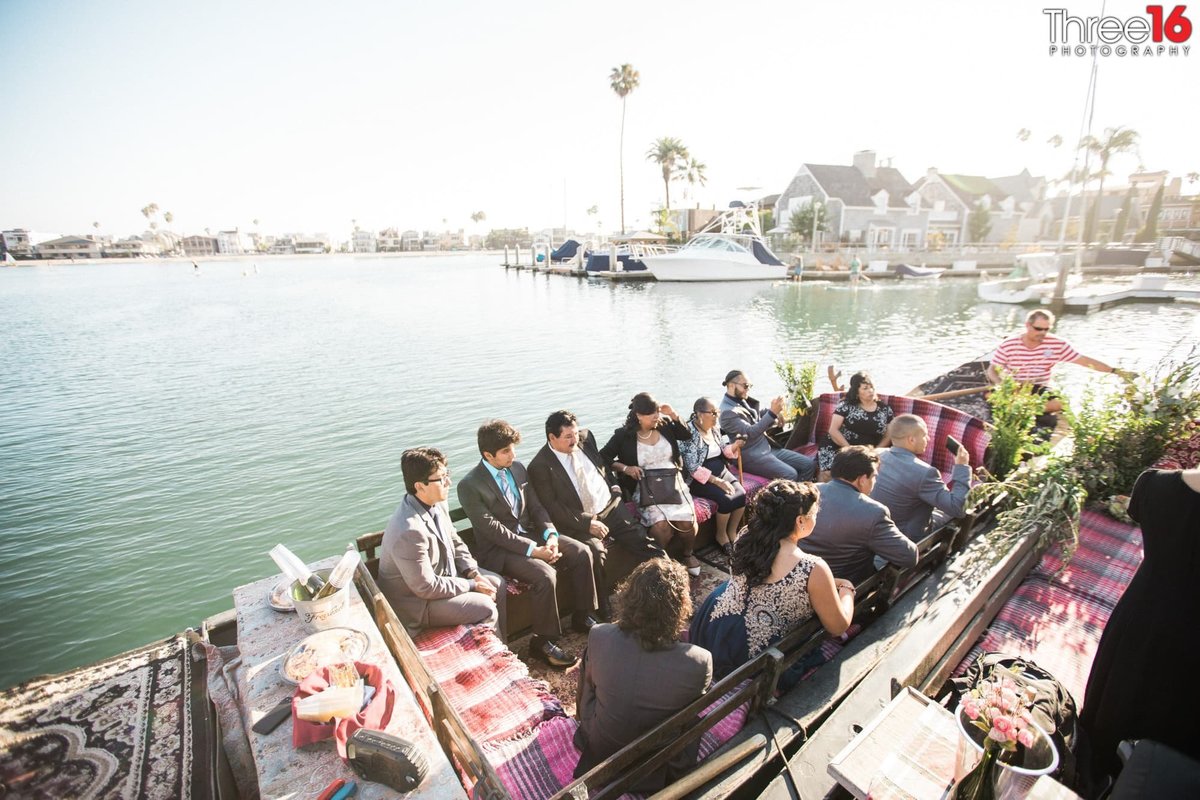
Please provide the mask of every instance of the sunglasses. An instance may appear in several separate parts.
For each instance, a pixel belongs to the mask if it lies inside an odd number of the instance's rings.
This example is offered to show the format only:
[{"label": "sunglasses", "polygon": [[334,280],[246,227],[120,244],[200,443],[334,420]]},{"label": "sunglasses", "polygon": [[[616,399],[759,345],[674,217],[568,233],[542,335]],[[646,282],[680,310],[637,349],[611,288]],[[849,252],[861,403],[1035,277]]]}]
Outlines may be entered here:
[{"label": "sunglasses", "polygon": [[1029,325],[1033,330],[1039,332],[1046,332],[1050,330],[1050,326],[1043,326]]},{"label": "sunglasses", "polygon": [[432,484],[439,483],[446,484],[451,483],[451,476],[449,472],[447,472],[439,476],[431,476],[421,483]]}]

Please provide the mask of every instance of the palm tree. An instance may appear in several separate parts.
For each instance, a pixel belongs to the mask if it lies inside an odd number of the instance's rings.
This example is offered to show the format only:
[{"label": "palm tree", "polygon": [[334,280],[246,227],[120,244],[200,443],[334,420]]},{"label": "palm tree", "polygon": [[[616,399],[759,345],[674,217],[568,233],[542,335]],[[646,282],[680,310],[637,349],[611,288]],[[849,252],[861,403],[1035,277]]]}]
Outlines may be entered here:
[{"label": "palm tree", "polygon": [[163,216],[165,222],[169,225],[173,222],[174,216],[172,212],[166,211]]},{"label": "palm tree", "polygon": [[[669,194],[669,183],[673,177],[678,177],[680,170],[685,169],[690,159],[690,155],[685,145],[678,139],[674,137],[664,137],[656,140],[646,155],[647,159],[660,165],[664,182],[665,194],[665,203],[664,208],[669,211],[670,207]],[[699,165],[702,170],[704,165]]]},{"label": "palm tree", "polygon": [[482,211],[478,211],[470,214],[470,219],[477,224],[485,220],[486,218],[486,213]]},{"label": "palm tree", "polygon": [[1099,178],[1099,190],[1084,230],[1084,241],[1092,241],[1096,231],[1103,194],[1104,179],[1108,174],[1107,166],[1111,157],[1116,154],[1137,149],[1139,135],[1135,130],[1119,126],[1105,129],[1105,138],[1101,140],[1089,135],[1082,139],[1079,146],[1098,155],[1100,162],[1100,166],[1096,173]]},{"label": "palm tree", "polygon": [[626,103],[626,98],[639,84],[640,78],[639,74],[631,65],[626,63],[612,69],[609,77],[611,89],[622,99],[622,110],[619,159],[620,181],[620,220],[622,233],[625,229],[623,179],[623,143]]},{"label": "palm tree", "polygon": [[1019,141],[1024,142],[1028,140],[1031,134],[1030,130],[1026,128],[1023,128],[1018,131],[1017,137]]},{"label": "palm tree", "polygon": [[706,165],[693,157],[689,157],[687,164],[681,166],[679,170],[682,178],[688,183],[689,188],[693,188],[697,183],[701,186],[706,185]]},{"label": "palm tree", "polygon": [[1188,173],[1186,177],[1190,185],[1198,180],[1200,180],[1200,173],[1194,171]]}]

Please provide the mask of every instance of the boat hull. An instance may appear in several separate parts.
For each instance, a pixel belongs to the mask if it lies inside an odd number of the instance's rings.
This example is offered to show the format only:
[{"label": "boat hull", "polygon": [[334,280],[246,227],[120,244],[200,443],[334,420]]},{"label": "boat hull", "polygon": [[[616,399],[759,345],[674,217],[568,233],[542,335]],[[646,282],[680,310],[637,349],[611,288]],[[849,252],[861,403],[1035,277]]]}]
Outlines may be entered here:
[{"label": "boat hull", "polygon": [[674,282],[737,281],[781,280],[786,278],[789,268],[785,265],[766,265],[751,259],[742,260],[709,258],[679,253],[643,257],[646,267],[659,281]]}]

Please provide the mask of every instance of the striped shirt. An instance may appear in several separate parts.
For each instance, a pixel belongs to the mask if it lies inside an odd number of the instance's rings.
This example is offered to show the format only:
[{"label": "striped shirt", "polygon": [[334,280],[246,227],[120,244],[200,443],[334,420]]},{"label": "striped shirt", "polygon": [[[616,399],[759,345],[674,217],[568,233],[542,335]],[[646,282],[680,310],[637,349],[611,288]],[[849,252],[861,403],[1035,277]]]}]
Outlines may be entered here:
[{"label": "striped shirt", "polygon": [[1052,335],[1046,335],[1042,343],[1033,349],[1025,345],[1022,335],[1017,335],[1003,341],[997,348],[992,358],[992,366],[1001,372],[1008,372],[1020,383],[1041,384],[1048,384],[1054,365],[1073,361],[1081,355],[1068,341]]}]

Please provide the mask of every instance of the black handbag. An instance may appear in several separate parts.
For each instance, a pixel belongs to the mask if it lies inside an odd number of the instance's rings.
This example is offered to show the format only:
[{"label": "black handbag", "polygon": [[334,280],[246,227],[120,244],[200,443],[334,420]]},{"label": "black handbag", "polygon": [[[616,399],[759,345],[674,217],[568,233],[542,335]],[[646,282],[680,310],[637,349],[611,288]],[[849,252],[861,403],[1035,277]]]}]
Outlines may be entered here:
[{"label": "black handbag", "polygon": [[642,469],[642,476],[639,482],[639,506],[644,507],[662,505],[675,505],[682,504],[683,500],[678,487],[678,479],[679,471],[675,468]]}]

